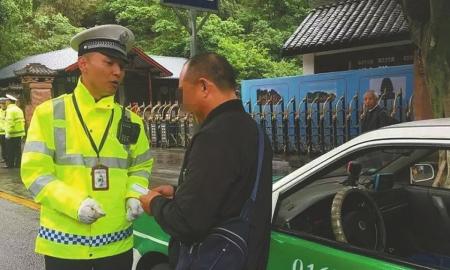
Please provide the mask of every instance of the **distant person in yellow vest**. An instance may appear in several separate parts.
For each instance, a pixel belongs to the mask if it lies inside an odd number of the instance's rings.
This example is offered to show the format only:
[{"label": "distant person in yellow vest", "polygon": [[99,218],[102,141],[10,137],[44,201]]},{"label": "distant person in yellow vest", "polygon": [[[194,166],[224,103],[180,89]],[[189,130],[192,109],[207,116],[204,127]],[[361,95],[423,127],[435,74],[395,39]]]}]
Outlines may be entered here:
[{"label": "distant person in yellow vest", "polygon": [[77,85],[72,94],[66,94],[42,104],[36,108],[29,129],[22,160],[21,177],[26,187],[34,196],[35,201],[41,204],[40,219],[40,226],[36,242],[36,252],[44,255],[46,270],[126,270],[132,267],[133,230],[131,221],[143,212],[138,199],[140,187],[147,187],[153,162],[142,120],[138,116],[114,102],[114,96],[125,75],[125,66],[128,61],[127,53],[131,50],[134,40],[134,34],[128,29],[119,25],[103,25],[84,30],[71,39],[71,47],[79,52],[78,64],[81,74]]},{"label": "distant person in yellow vest", "polygon": [[6,160],[6,156],[5,137],[5,126],[6,106],[6,101],[7,99],[3,97],[0,97],[0,140],[1,156],[2,160],[0,160],[0,162],[5,162]]},{"label": "distant person in yellow vest", "polygon": [[7,94],[6,108],[5,119],[5,137],[6,159],[6,168],[19,168],[20,164],[21,156],[21,149],[22,139],[25,135],[25,121],[23,112],[16,104],[17,98],[11,95]]},{"label": "distant person in yellow vest", "polygon": [[2,152],[0,163],[1,161],[2,163],[6,161],[6,156],[5,137],[5,126],[6,106],[6,98],[4,97],[0,97],[0,149]]}]

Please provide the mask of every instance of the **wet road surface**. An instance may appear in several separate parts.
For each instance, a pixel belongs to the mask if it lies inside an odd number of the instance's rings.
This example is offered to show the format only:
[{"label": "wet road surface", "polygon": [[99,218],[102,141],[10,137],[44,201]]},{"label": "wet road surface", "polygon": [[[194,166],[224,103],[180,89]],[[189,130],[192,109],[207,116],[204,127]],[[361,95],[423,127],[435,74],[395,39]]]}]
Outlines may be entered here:
[{"label": "wet road surface", "polygon": [[[150,187],[152,187],[163,184],[177,185],[179,173],[182,163],[185,150],[183,149],[163,149],[159,148],[153,150],[154,163],[152,173],[150,180]],[[31,198],[31,193],[25,189],[20,178],[20,173],[19,169],[10,169],[0,168],[0,191],[6,192],[15,195],[26,198]],[[285,175],[299,167],[304,163],[306,159],[302,159],[297,156],[293,156],[275,155],[273,161],[273,173],[275,178]]]},{"label": "wet road surface", "polygon": [[44,261],[42,256],[38,255],[34,252],[34,244],[39,226],[39,212],[28,208],[24,206],[16,204],[6,200],[0,199],[0,244],[0,269],[5,270],[33,270],[44,269]]}]

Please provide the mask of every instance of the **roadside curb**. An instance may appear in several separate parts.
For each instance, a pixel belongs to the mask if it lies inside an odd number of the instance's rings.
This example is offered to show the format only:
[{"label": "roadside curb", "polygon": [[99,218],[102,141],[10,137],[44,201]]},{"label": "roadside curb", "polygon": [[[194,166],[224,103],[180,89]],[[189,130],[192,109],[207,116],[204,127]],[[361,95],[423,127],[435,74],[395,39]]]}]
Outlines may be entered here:
[{"label": "roadside curb", "polygon": [[3,199],[7,200],[14,203],[27,207],[34,210],[40,210],[40,205],[27,198],[22,197],[15,195],[10,194],[3,191],[0,191],[0,198]]}]

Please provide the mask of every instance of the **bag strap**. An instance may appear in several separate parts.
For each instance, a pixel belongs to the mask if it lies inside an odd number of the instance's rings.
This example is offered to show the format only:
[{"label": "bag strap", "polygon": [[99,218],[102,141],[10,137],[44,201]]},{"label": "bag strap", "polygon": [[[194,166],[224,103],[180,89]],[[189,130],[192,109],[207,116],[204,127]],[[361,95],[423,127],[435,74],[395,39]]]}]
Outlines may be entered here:
[{"label": "bag strap", "polygon": [[253,206],[255,202],[259,185],[261,175],[263,159],[264,157],[264,132],[261,127],[257,124],[258,140],[258,158],[257,169],[256,178],[250,198],[248,199],[244,205],[243,209],[241,210],[240,217],[244,220],[248,222],[252,211],[253,211]]},{"label": "bag strap", "polygon": [[258,162],[256,179],[251,196],[251,200],[254,201],[256,200],[256,197],[259,185],[261,175],[263,159],[264,155],[264,132],[261,127],[257,124],[258,132]]}]

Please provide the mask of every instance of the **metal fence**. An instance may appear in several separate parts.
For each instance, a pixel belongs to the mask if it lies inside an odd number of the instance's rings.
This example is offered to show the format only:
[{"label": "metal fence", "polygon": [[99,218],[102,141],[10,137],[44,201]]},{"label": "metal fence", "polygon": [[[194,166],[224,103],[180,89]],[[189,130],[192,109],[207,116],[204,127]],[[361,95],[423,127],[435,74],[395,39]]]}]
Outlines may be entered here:
[{"label": "metal fence", "polygon": [[[335,147],[344,143],[360,134],[360,122],[365,113],[362,104],[362,98],[357,95],[348,98],[344,96],[337,97],[333,94],[325,96],[320,96],[313,98],[304,98],[297,101],[294,96],[286,102],[282,98],[273,103],[271,98],[266,99],[262,102],[257,102],[253,104],[249,101],[243,103],[247,111],[256,122],[263,127],[271,140],[274,153],[309,155],[317,155],[328,151]],[[165,148],[176,147],[187,147],[194,133],[194,123],[192,115],[183,112],[177,103],[172,104],[168,103],[164,104],[159,103],[153,106],[127,106],[143,118],[152,146]],[[412,96],[405,101],[401,90],[395,96],[389,97],[382,95],[379,99],[379,106],[383,107],[389,114],[399,122],[411,121],[413,117]]]}]

